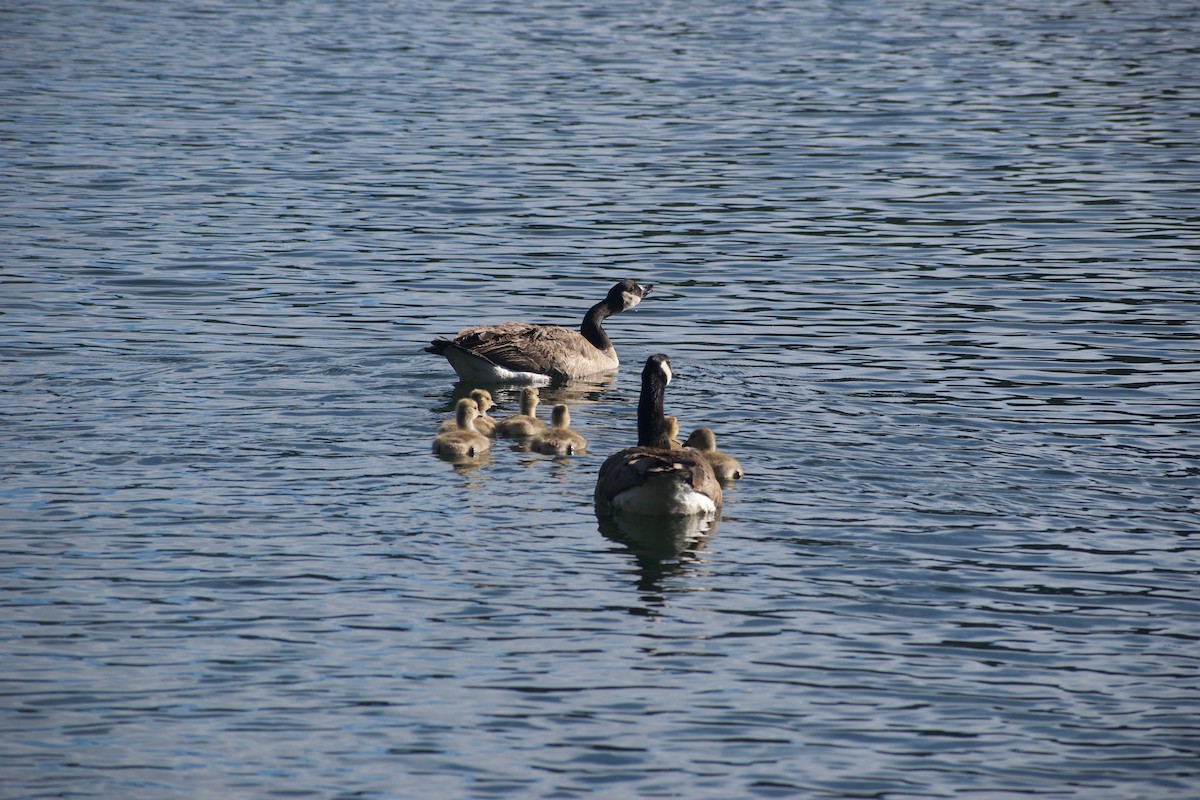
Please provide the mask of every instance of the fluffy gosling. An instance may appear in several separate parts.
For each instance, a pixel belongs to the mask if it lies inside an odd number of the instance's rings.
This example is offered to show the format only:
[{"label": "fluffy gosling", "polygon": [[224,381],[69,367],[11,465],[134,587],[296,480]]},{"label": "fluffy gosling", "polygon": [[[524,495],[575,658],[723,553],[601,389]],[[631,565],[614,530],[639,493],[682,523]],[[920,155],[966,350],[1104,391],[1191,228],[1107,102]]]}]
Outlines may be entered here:
[{"label": "fluffy gosling", "polygon": [[496,425],[495,431],[497,435],[509,437],[528,437],[543,431],[546,427],[542,421],[536,418],[536,410],[539,400],[538,389],[529,385],[523,389],[521,399],[521,412],[502,419]]},{"label": "fluffy gosling", "polygon": [[433,441],[433,452],[444,459],[455,459],[472,458],[487,451],[490,446],[490,440],[475,429],[475,421],[479,414],[477,401],[467,398],[459,399],[456,408],[456,429],[438,434]]},{"label": "fluffy gosling", "polygon": [[740,479],[744,476],[744,470],[737,459],[716,449],[716,440],[714,432],[710,428],[702,427],[694,430],[685,442],[685,446],[697,450],[711,466],[717,478],[724,481]]},{"label": "fluffy gosling", "polygon": [[534,436],[530,443],[531,449],[544,454],[553,455],[575,455],[581,453],[586,447],[586,439],[575,431],[570,429],[570,418],[568,406],[564,404],[559,404],[553,407],[552,416],[553,427],[544,430]]},{"label": "fluffy gosling", "polygon": [[[487,415],[487,410],[495,406],[490,393],[484,389],[473,389],[469,394],[470,398],[476,401],[479,412],[474,421],[474,429],[486,436],[494,436],[497,423],[495,419]],[[450,432],[459,428],[457,419],[443,421],[439,428],[439,433]]]}]

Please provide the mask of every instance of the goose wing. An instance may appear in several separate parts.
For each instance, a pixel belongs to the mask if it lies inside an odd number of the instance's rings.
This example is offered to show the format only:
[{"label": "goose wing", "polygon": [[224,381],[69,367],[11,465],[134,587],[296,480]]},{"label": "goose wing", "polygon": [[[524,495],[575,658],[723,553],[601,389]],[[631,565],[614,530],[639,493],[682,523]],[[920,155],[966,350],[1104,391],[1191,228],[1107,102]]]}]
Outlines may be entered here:
[{"label": "goose wing", "polygon": [[561,372],[560,365],[581,357],[592,357],[596,349],[579,333],[559,326],[511,322],[498,325],[482,326],[464,329],[451,341],[442,340],[434,343],[458,347],[495,364],[514,371],[554,375]]},{"label": "goose wing", "polygon": [[606,503],[622,493],[645,484],[649,476],[656,474],[676,473],[697,491],[710,497],[719,505],[721,494],[720,486],[706,460],[693,451],[635,447],[617,452],[606,459],[600,470],[595,491],[595,501]]}]

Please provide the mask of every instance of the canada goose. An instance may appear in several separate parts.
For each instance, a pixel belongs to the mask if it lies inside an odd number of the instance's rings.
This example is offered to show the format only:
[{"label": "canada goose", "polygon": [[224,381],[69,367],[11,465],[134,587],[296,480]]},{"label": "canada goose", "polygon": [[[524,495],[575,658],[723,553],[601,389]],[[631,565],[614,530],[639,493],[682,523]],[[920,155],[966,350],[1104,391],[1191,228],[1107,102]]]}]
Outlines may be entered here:
[{"label": "canada goose", "polygon": [[638,445],[614,453],[602,464],[595,489],[594,498],[599,511],[622,511],[654,516],[679,516],[715,513],[722,503],[721,487],[707,461],[697,451],[669,449],[668,425],[663,412],[664,391],[672,376],[669,360],[666,355],[656,354],[648,359],[642,372],[642,384],[638,408]]},{"label": "canada goose", "polygon": [[558,326],[513,322],[464,329],[453,339],[435,339],[424,351],[442,355],[449,361],[462,380],[469,382],[497,382],[545,384],[555,380],[575,378],[618,369],[619,363],[616,352],[601,324],[607,317],[633,308],[652,290],[652,284],[639,284],[629,278],[612,286],[604,300],[590,308],[578,332]]},{"label": "canada goose", "polygon": [[512,415],[501,420],[496,425],[495,430],[497,435],[512,437],[521,437],[530,436],[542,430],[546,427],[542,421],[536,418],[536,408],[539,401],[538,391],[535,387],[529,386],[522,389],[521,404],[521,413]]},{"label": "canada goose", "polygon": [[[495,404],[489,391],[482,389],[474,389],[469,393],[469,397],[476,401],[479,413],[474,422],[474,429],[486,436],[494,436],[497,421],[485,413]],[[453,431],[459,428],[457,419],[444,421],[439,427],[439,433]]]},{"label": "canada goose", "polygon": [[583,451],[587,444],[586,439],[575,431],[570,429],[570,418],[568,406],[564,404],[557,404],[552,411],[552,419],[553,427],[546,429],[535,435],[531,441],[531,449],[548,455],[576,455]]},{"label": "canada goose", "polygon": [[476,401],[468,398],[461,398],[456,405],[456,430],[438,434],[433,441],[433,451],[442,457],[450,459],[476,457],[490,448],[490,440],[484,435],[475,430],[474,424],[478,413],[478,405]]},{"label": "canada goose", "polygon": [[685,443],[685,447],[696,449],[709,463],[718,479],[724,481],[740,479],[744,476],[744,470],[736,458],[716,450],[716,440],[714,432],[710,428],[702,427],[694,430],[689,436]]},{"label": "canada goose", "polygon": [[673,416],[666,416],[665,418],[667,425],[668,446],[673,449],[682,449],[684,446],[678,438],[679,430],[679,423],[677,417]]}]

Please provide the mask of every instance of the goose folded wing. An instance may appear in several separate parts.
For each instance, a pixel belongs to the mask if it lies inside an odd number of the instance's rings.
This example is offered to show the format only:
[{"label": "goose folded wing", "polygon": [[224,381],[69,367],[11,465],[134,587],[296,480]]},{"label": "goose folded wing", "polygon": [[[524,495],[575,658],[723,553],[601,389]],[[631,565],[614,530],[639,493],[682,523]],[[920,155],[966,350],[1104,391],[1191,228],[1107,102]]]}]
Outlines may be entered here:
[{"label": "goose folded wing", "polygon": [[699,489],[711,475],[711,470],[705,470],[702,459],[691,458],[685,451],[659,450],[650,450],[639,448],[631,448],[612,455],[602,465],[599,476],[598,487],[602,486],[609,499],[625,491],[643,485],[652,474],[678,473],[686,477],[690,484]]},{"label": "goose folded wing", "polygon": [[577,332],[556,326],[548,326],[523,323],[506,323],[501,325],[470,328],[462,331],[452,343],[494,363],[516,371],[547,373],[547,367],[567,354],[581,351],[581,343],[587,344]]}]

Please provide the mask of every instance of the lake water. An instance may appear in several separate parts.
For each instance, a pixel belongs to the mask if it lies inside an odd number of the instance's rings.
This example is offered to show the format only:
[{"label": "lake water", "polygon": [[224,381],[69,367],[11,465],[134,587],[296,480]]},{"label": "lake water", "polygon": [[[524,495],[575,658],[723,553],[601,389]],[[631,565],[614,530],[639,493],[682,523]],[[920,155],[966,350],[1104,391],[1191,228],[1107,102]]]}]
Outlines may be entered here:
[{"label": "lake water", "polygon": [[[695,1],[357,2],[60,2],[6,2],[0,10],[0,348],[3,483],[0,496],[0,797],[141,798],[799,797],[804,798],[1175,798],[1200,796],[1200,408],[1200,7],[1188,2]],[[501,441],[486,462],[467,469],[431,457],[430,437],[468,387],[422,346],[474,322],[519,319],[570,324],[624,276],[657,284],[644,304],[607,324],[625,365],[616,378],[544,391],[542,412],[565,400],[591,451],[569,460],[532,455]],[[669,353],[677,373],[666,401],[685,429],[707,424],[748,469],[712,531],[689,543],[597,523],[590,496],[602,458],[632,441],[640,365],[653,352]],[[513,412],[518,393],[503,389],[495,415]]]}]

